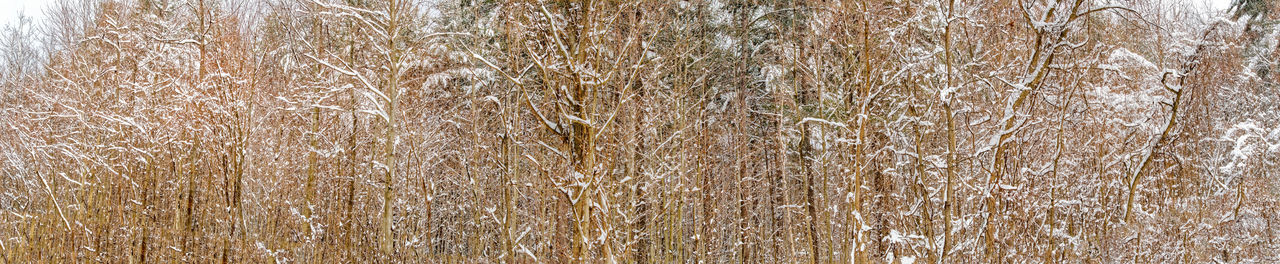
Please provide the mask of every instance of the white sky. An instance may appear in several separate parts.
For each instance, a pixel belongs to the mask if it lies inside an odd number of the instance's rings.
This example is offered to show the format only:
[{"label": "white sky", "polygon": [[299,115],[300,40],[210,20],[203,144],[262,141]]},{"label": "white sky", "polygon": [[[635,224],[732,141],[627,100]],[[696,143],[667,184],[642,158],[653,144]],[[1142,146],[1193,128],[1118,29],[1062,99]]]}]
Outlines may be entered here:
[{"label": "white sky", "polygon": [[55,0],[0,0],[0,23],[7,25],[17,20],[18,15],[20,11],[26,16],[31,18],[32,23],[38,23],[43,16],[43,9]]}]

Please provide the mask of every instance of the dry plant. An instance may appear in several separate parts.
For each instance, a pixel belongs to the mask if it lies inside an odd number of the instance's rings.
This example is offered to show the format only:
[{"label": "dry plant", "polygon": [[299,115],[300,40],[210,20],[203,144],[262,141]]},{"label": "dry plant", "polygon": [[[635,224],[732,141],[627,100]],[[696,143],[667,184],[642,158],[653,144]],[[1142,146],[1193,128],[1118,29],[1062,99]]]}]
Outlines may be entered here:
[{"label": "dry plant", "polygon": [[1023,0],[809,1],[174,0],[61,0],[51,3],[43,20],[18,19],[0,33],[0,263],[92,262],[343,263],[878,263],[1275,262],[1280,174],[1280,114],[1277,110],[1280,52],[1280,6],[1265,0],[1235,1],[1228,10],[1209,11],[1170,1]]}]

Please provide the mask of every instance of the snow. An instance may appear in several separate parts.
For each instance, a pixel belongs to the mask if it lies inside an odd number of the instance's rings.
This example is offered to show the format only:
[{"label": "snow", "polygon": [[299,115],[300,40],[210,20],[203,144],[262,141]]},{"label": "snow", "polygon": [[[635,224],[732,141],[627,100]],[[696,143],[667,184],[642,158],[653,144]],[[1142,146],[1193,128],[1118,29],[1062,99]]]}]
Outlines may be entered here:
[{"label": "snow", "polygon": [[896,230],[891,230],[889,235],[885,239],[891,242],[892,243],[905,243],[909,242],[908,237],[904,235],[899,231],[895,229]]},{"label": "snow", "polygon": [[803,124],[807,122],[816,122],[835,127],[846,128],[846,125],[842,123],[835,122],[824,119],[811,117],[806,117],[801,120],[801,121],[796,124],[798,125]]},{"label": "snow", "polygon": [[1118,47],[1111,51],[1103,64],[1098,67],[1106,70],[1106,82],[1086,91],[1090,101],[1103,105],[1108,111],[1112,121],[1127,126],[1137,126],[1141,131],[1154,132],[1159,128],[1159,122],[1167,121],[1167,107],[1163,107],[1161,102],[1168,102],[1174,96],[1166,90],[1164,84],[1160,82],[1162,73],[1167,72],[1142,56],[1122,47]]},{"label": "snow", "polygon": [[1226,131],[1219,140],[1230,143],[1230,147],[1228,159],[1224,165],[1218,168],[1223,172],[1229,175],[1236,175],[1241,173],[1252,157],[1257,157],[1265,153],[1273,155],[1280,153],[1280,133],[1280,126],[1269,131],[1264,125],[1255,120],[1248,120],[1234,124]]},{"label": "snow", "polygon": [[593,123],[590,121],[582,118],[575,115],[569,114],[565,113],[567,114],[563,114],[564,117],[569,120],[573,122],[579,123],[588,126],[593,126]]},{"label": "snow", "polygon": [[711,15],[710,21],[712,25],[725,25],[731,21],[732,21],[732,15],[726,10],[724,10],[726,4],[719,0],[712,0],[708,3],[707,8]]},{"label": "snow", "polygon": [[1274,141],[1276,143],[1268,143],[1268,151],[1273,152],[1280,152],[1280,127],[1277,127],[1270,132],[1267,137],[1267,141],[1270,142]]},{"label": "snow", "polygon": [[1159,67],[1142,56],[1122,47],[1113,50],[1107,59],[1110,65],[1120,65],[1117,67],[1137,67],[1149,69],[1155,69]]},{"label": "snow", "polygon": [[728,51],[732,51],[737,48],[738,44],[738,40],[735,38],[726,34],[721,33],[717,33],[715,37],[715,45],[718,49]]}]

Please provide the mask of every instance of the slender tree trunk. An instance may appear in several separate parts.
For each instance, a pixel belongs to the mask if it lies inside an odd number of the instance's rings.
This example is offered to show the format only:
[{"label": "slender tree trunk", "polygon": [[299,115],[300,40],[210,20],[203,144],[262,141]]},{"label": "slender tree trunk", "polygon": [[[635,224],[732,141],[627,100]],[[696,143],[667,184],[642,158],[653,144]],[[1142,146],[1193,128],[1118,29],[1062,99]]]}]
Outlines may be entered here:
[{"label": "slender tree trunk", "polygon": [[403,4],[401,0],[389,0],[387,10],[388,22],[386,23],[387,47],[390,51],[387,80],[387,84],[384,93],[387,97],[384,108],[387,117],[384,140],[384,159],[383,164],[386,170],[384,179],[383,200],[380,234],[380,245],[383,255],[391,256],[393,250],[392,213],[394,189],[393,189],[397,165],[396,150],[396,141],[398,141],[396,111],[397,99],[399,92],[400,65],[402,61],[399,44],[400,32],[400,19],[403,14],[401,9]]},{"label": "slender tree trunk", "polygon": [[[948,146],[946,170],[946,179],[944,187],[943,208],[944,219],[943,220],[943,244],[937,255],[939,262],[945,262],[946,257],[952,240],[951,236],[953,213],[952,203],[953,185],[955,178],[954,168],[955,164],[956,141],[954,119],[951,102],[954,95],[950,95],[945,98],[941,98],[945,117],[948,141]],[[952,73],[953,69],[951,35],[951,24],[948,22],[944,34],[944,46],[947,83],[946,89],[950,90],[954,84]],[[947,21],[950,21],[954,10],[954,0],[948,0],[947,5]]]}]

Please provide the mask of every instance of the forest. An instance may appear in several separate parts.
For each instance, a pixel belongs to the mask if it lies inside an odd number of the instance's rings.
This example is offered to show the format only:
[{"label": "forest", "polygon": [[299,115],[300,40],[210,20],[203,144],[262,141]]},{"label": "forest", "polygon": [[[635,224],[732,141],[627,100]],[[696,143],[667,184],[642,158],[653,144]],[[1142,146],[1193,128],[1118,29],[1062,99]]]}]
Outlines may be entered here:
[{"label": "forest", "polygon": [[1233,0],[1225,10],[1208,10],[1192,1],[1160,0],[580,0],[52,0],[39,19],[21,18],[0,30],[0,263],[1071,263],[1277,263],[1280,258],[1280,92],[1280,4],[1272,0]]}]

